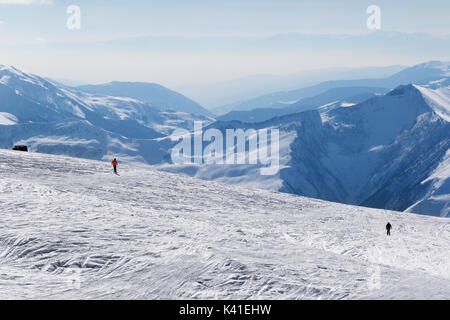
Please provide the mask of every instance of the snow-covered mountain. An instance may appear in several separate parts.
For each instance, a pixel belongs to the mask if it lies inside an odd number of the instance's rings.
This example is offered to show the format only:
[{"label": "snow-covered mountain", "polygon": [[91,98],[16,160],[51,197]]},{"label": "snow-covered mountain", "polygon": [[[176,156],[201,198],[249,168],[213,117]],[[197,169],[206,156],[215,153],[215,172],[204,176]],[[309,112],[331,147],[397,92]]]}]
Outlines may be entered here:
[{"label": "snow-covered mountain", "polygon": [[52,83],[38,76],[25,73],[13,67],[0,66],[0,148],[10,148],[15,144],[28,144],[33,151],[70,155],[94,159],[101,159],[113,154],[120,155],[124,158],[153,163],[162,162],[163,152],[158,152],[159,149],[166,151],[169,146],[167,141],[162,138],[178,127],[191,128],[194,120],[202,119],[209,122],[209,119],[180,112],[162,111],[147,103],[131,98],[117,97],[86,93]]},{"label": "snow-covered mountain", "polygon": [[111,96],[128,97],[149,103],[153,106],[163,110],[171,110],[204,116],[213,116],[213,114],[194,101],[177,92],[166,88],[158,84],[153,83],[131,82],[120,82],[117,81],[98,85],[89,85],[77,86],[76,89],[82,91],[94,94],[99,94]]},{"label": "snow-covered mountain", "polygon": [[[160,172],[145,166],[119,166],[119,176],[114,175],[108,163],[44,154],[0,151],[0,224],[0,247],[1,299],[448,299],[450,292],[450,220],[339,204],[279,193],[250,189]],[[388,220],[393,225],[392,236],[387,238],[384,227]]]},{"label": "snow-covered mountain", "polygon": [[276,176],[260,176],[257,166],[226,166],[222,165],[198,167],[191,165],[164,168],[174,172],[184,172],[200,178],[282,191],[336,202],[443,216],[449,216],[449,189],[448,152],[450,145],[450,86],[434,89],[413,85],[407,85],[396,88],[385,95],[375,97],[356,105],[334,108],[321,112],[314,110],[285,116],[254,124],[237,122],[215,122],[211,126],[224,132],[226,128],[258,129],[267,128],[280,128],[280,164],[282,168]]},{"label": "snow-covered mountain", "polygon": [[292,101],[299,101],[302,99],[319,95],[331,89],[343,87],[376,87],[393,89],[398,86],[413,83],[418,85],[427,86],[434,88],[441,86],[448,86],[450,83],[450,62],[435,61],[431,61],[407,68],[388,77],[380,78],[370,78],[351,80],[344,80],[326,81],[312,86],[294,90],[286,91],[281,91],[267,94],[247,100],[221,107],[214,110],[217,114],[221,115],[231,111],[246,111],[258,108],[285,108],[281,102]]}]

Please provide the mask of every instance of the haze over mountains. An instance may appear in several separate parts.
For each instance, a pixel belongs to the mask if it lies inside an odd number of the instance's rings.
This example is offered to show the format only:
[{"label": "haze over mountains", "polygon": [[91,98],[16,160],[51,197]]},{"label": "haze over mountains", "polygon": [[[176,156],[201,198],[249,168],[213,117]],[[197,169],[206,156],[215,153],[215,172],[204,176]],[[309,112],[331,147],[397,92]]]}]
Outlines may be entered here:
[{"label": "haze over mountains", "polygon": [[[407,68],[388,77],[380,78],[365,78],[349,80],[345,80],[325,81],[313,86],[289,91],[282,91],[268,94],[245,101],[226,106],[219,109],[219,113],[223,113],[231,111],[246,111],[254,109],[280,108],[289,107],[298,102],[303,105],[302,99],[319,95],[331,89],[340,88],[364,87],[373,88],[392,89],[400,85],[412,83],[420,85],[426,85],[433,81],[445,80],[448,85],[449,62],[432,61]],[[341,97],[337,96],[336,98],[330,97],[329,102],[336,100],[340,100]],[[374,89],[369,89],[369,93],[374,91]],[[439,85],[445,85],[444,82]],[[315,105],[316,108],[321,105]]]},{"label": "haze over mountains", "polygon": [[406,68],[406,66],[394,65],[395,66],[381,67],[347,68],[329,68],[314,70],[310,70],[284,75],[253,75],[237,79],[209,84],[188,85],[177,87],[178,90],[193,98],[216,113],[221,114],[231,106],[244,101],[260,96],[275,92],[291,90],[314,85],[324,81],[335,80],[344,80],[368,78],[384,78],[392,75]]},{"label": "haze over mountains", "polygon": [[[338,202],[442,216],[449,215],[448,154],[450,137],[449,118],[449,63],[433,61],[409,68],[385,79],[330,81],[311,87],[261,98],[278,107],[269,109],[283,112],[280,117],[267,119],[270,115],[254,112],[252,123],[237,121],[218,121],[186,112],[163,110],[164,96],[155,95],[154,101],[162,101],[159,107],[135,98],[90,93],[52,83],[38,76],[27,74],[12,67],[0,66],[0,148],[10,148],[16,144],[28,144],[33,151],[102,160],[118,157],[123,161],[158,164],[161,169],[206,179],[285,192]],[[188,164],[177,166],[171,164],[170,152],[175,143],[171,141],[170,134],[177,128],[192,129],[194,120],[202,120],[205,124],[223,131],[228,128],[280,128],[280,155],[281,169],[276,176],[260,176],[258,165],[209,165],[197,166]],[[279,97],[287,97],[294,94],[305,96],[295,104],[281,105]],[[84,90],[122,90],[123,82],[104,86],[90,87]],[[166,106],[173,102],[169,94]],[[146,99],[153,99],[150,90]]]}]

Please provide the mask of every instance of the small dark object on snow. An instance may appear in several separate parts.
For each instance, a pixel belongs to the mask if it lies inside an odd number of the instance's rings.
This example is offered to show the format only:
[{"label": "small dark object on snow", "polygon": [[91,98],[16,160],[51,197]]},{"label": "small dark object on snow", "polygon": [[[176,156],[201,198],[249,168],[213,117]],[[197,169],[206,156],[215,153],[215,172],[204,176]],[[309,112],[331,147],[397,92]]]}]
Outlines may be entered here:
[{"label": "small dark object on snow", "polygon": [[386,226],[387,234],[387,236],[390,236],[390,231],[392,228],[392,226],[389,221]]},{"label": "small dark object on snow", "polygon": [[17,145],[13,147],[13,150],[17,151],[21,151],[28,152],[28,147],[24,145]]}]

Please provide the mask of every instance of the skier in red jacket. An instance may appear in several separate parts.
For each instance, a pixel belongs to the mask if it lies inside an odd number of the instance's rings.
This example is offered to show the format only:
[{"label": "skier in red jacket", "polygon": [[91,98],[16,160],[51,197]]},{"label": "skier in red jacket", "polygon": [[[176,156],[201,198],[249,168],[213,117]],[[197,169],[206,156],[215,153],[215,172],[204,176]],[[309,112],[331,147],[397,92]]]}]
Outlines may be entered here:
[{"label": "skier in red jacket", "polygon": [[112,164],[114,169],[114,173],[117,174],[117,170],[118,162],[114,157],[114,161],[113,159]]}]

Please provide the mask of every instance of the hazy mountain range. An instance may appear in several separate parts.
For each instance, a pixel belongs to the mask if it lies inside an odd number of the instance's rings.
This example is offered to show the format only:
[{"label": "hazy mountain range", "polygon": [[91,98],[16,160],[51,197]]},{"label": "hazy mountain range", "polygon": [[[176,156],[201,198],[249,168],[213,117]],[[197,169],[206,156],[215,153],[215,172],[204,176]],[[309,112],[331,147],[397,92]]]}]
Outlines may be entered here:
[{"label": "hazy mountain range", "polygon": [[291,103],[279,103],[272,105],[272,108],[258,108],[246,111],[231,111],[228,113],[217,117],[217,120],[226,121],[237,120],[245,122],[259,122],[268,120],[275,117],[298,112],[317,109],[327,110],[327,109],[345,106],[351,106],[378,95],[387,93],[390,89],[378,87],[358,87],[339,87],[331,89],[312,97],[308,97],[301,99],[297,102]]},{"label": "hazy mountain range", "polygon": [[210,84],[187,85],[176,88],[180,91],[191,97],[214,112],[220,115],[229,110],[233,105],[270,93],[291,90],[314,85],[324,81],[333,80],[345,80],[367,78],[383,78],[394,74],[406,68],[406,66],[394,65],[395,66],[381,67],[349,68],[327,68],[315,70],[306,70],[301,72],[284,75],[253,75],[241,78]]},{"label": "hazy mountain range", "polygon": [[[264,95],[245,101],[229,105],[215,110],[221,113],[232,111],[246,111],[254,109],[267,108],[283,108],[298,102],[302,104],[301,100],[308,97],[313,97],[321,94],[331,89],[338,88],[364,87],[387,88],[392,89],[399,85],[412,83],[419,84],[427,84],[432,81],[438,81],[448,76],[448,70],[449,62],[432,61],[404,69],[387,77],[381,78],[364,78],[349,80],[338,80],[322,82],[313,86],[287,91],[281,91]],[[335,98],[330,98],[329,103]],[[337,96],[335,100],[340,100]]]}]

